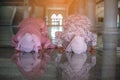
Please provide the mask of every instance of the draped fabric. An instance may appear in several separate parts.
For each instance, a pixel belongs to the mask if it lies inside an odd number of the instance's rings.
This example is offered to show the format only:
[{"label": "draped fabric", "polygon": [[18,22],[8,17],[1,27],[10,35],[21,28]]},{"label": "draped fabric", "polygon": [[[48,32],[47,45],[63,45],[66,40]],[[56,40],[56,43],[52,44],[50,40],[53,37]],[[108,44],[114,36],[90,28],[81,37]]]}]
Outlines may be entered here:
[{"label": "draped fabric", "polygon": [[36,18],[30,18],[26,19],[22,20],[22,21],[18,26],[18,32],[12,37],[12,41],[14,48],[15,46],[16,51],[13,55],[12,58],[14,62],[17,66],[20,72],[24,75],[27,80],[40,80],[41,77],[45,72],[47,64],[50,60],[50,54],[54,48],[54,44],[53,46],[51,39],[48,37],[48,33],[47,26],[46,27],[45,23],[42,19]]},{"label": "draped fabric", "polygon": [[[34,25],[34,28],[40,31],[42,31],[40,32],[44,35],[47,35],[48,33],[47,27],[45,23],[42,19],[38,18],[26,18],[25,20],[24,18],[18,26],[19,29],[24,28],[25,24],[27,25],[31,23]],[[28,28],[30,28],[29,26]]]},{"label": "draped fabric", "polygon": [[[93,62],[86,61],[88,60],[87,54],[88,46],[89,42],[90,44],[90,46],[96,46],[97,40],[97,35],[95,33],[91,32],[91,27],[92,25],[90,21],[86,16],[80,15],[71,15],[69,16],[65,19],[63,23],[64,31],[65,32],[56,32],[56,43],[57,47],[62,47],[66,50],[65,51],[62,55],[58,54],[55,60],[56,60],[56,66],[58,70],[58,75],[59,79],[57,80],[88,80],[89,74],[90,69],[96,64],[96,57],[94,56],[92,56],[90,60]],[[66,58],[68,59],[62,60],[63,59]],[[61,62],[61,60],[64,61],[65,62]]]},{"label": "draped fabric", "polygon": [[[73,36],[78,35],[76,36],[80,36],[84,38],[86,43],[90,42],[91,40],[92,44],[91,45],[95,46],[97,41],[96,42],[97,38],[97,37],[95,33],[93,33],[90,31],[91,27],[91,23],[89,19],[85,16],[79,15],[71,15],[69,16],[65,19],[63,23],[64,31],[65,32],[56,32],[56,45],[59,46],[63,46],[64,47],[63,45],[61,44],[68,43],[69,43],[73,37]],[[65,49],[66,47],[65,45]]]},{"label": "draped fabric", "polygon": [[42,19],[38,18],[30,18],[22,20],[20,24],[18,26],[18,31],[12,38],[12,45],[18,50],[20,49],[16,47],[18,47],[18,44],[21,38],[27,33],[28,33],[37,37],[38,38],[34,38],[34,39],[36,43],[37,45],[38,43],[38,47],[37,47],[39,50],[42,49],[41,46],[42,44],[42,47],[46,48],[50,47],[48,48],[54,48],[54,44],[53,46],[52,42],[48,36],[48,31],[47,26],[46,26],[44,21]]}]

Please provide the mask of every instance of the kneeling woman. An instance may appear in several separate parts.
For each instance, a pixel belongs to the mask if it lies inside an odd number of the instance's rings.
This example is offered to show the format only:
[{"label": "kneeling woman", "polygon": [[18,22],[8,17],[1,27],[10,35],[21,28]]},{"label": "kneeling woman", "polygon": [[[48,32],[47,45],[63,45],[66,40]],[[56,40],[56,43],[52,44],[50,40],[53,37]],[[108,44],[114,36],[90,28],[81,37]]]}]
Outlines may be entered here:
[{"label": "kneeling woman", "polygon": [[[42,19],[36,18],[30,18],[23,20],[18,26],[18,31],[12,38],[13,47],[15,48],[15,53],[12,58],[13,58],[13,60],[16,64],[18,68],[22,73],[28,80],[37,80],[37,79],[39,80],[41,76],[45,71],[45,69],[46,65],[50,58],[50,57],[49,53],[50,53],[51,49],[55,48],[54,47],[54,46],[51,41],[49,37],[48,36],[48,32],[47,27]],[[48,54],[45,52],[49,52]],[[50,50],[50,51],[48,51],[46,50]]]},{"label": "kneeling woman", "polygon": [[[63,23],[64,31],[65,32],[56,32],[56,44],[58,49],[58,53],[56,59],[55,59],[58,72],[58,80],[88,80],[89,74],[89,70],[94,66],[96,62],[96,58],[94,54],[97,38],[96,34],[90,31],[91,25],[90,21],[86,16],[78,15],[70,15],[65,19]],[[91,54],[92,52],[91,57],[91,62],[86,60],[88,60],[89,51]]]}]

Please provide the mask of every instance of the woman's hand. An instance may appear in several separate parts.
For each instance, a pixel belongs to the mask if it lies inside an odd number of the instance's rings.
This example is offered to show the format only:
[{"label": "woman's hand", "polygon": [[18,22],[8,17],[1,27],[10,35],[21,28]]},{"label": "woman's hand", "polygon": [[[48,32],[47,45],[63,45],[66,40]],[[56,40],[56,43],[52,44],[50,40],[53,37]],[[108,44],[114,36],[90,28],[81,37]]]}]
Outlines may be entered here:
[{"label": "woman's hand", "polygon": [[92,48],[91,46],[89,50],[90,54],[94,55],[96,52],[95,46],[94,48],[92,45]]}]

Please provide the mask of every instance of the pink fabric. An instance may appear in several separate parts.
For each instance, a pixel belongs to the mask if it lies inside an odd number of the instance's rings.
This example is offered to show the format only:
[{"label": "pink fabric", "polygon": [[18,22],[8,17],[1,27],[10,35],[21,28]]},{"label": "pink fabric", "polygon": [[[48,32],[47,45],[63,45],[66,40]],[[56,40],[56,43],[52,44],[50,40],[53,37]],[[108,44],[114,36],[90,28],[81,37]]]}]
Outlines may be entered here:
[{"label": "pink fabric", "polygon": [[90,31],[91,27],[91,23],[89,19],[85,16],[81,15],[71,15],[69,16],[65,19],[63,23],[64,31],[65,32],[56,32],[56,42],[57,46],[60,46],[64,44],[65,43],[70,43],[70,42],[74,35],[75,36],[76,35],[84,38],[86,43],[89,43],[87,42],[92,41],[92,45],[94,45],[95,46],[97,41],[97,37],[96,34],[94,34]]},{"label": "pink fabric", "polygon": [[91,26],[92,25],[90,21],[86,16],[82,15],[71,15],[69,16],[64,20],[63,24],[65,29],[71,29],[71,27],[74,32],[75,28],[79,28],[82,27],[82,28],[90,30]]},{"label": "pink fabric", "polygon": [[[38,29],[34,28],[34,25],[33,24],[28,24],[26,25],[26,24],[24,25],[25,27],[24,28],[19,29],[19,31],[17,32],[17,34],[12,38],[13,46],[17,47],[18,46],[18,43],[23,35],[24,37],[25,33],[35,34],[38,37],[39,41],[41,41],[41,32]],[[28,26],[26,27],[26,26]]]},{"label": "pink fabric", "polygon": [[[27,25],[31,23],[35,26],[33,27],[39,30],[40,31],[41,31],[42,34],[47,35],[48,33],[47,27],[45,23],[42,19],[38,18],[27,18],[23,20],[22,21],[18,26],[19,30],[20,29],[25,27],[25,23]],[[30,27],[29,26],[29,28],[30,28]]]},{"label": "pink fabric", "polygon": [[[65,48],[67,52],[63,55],[61,56],[65,56],[63,57],[60,56],[62,55],[57,55],[56,59],[56,63],[57,61],[59,65],[57,65],[60,72],[58,73],[61,73],[60,76],[61,77],[63,78],[60,80],[88,80],[89,72],[90,69],[94,66],[96,62],[96,57],[92,58],[91,62],[88,63],[87,60],[88,60],[87,57],[87,53],[86,55],[87,51],[88,44],[89,42],[93,43],[90,45],[96,45],[97,39],[95,38],[97,38],[96,34],[94,34],[90,31],[91,27],[91,23],[89,19],[85,16],[81,15],[71,15],[69,16],[65,19],[63,23],[64,31],[65,32],[56,32],[56,40],[57,46],[61,46]],[[66,61],[62,63],[63,62],[58,62],[61,60],[59,60],[60,58],[64,59],[65,57],[66,55],[67,59]],[[78,54],[73,54],[73,52],[76,53]]]},{"label": "pink fabric", "polygon": [[[21,38],[21,37],[25,35],[25,33],[29,33],[33,35],[36,35],[41,43],[42,44],[37,43],[37,40],[36,42],[35,40],[36,44],[42,45],[41,44],[44,46],[45,44],[46,48],[45,46],[46,49],[49,45],[50,48],[53,48],[53,46],[52,42],[51,42],[49,37],[47,37],[48,35],[48,31],[47,27],[42,19],[36,18],[27,18],[29,19],[25,19],[18,25],[18,29],[19,29],[17,33],[17,34],[12,37],[12,43],[15,48],[18,47],[18,44]],[[42,49],[41,46],[40,49]],[[45,42],[46,41],[48,42]]]},{"label": "pink fabric", "polygon": [[62,36],[65,40],[70,41],[73,36],[74,35],[78,35],[85,38],[86,43],[87,42],[91,40],[90,37],[91,32],[90,31],[91,27],[91,23],[89,19],[85,16],[81,15],[72,15],[68,16],[64,21],[63,24],[64,30],[65,30],[63,35]]},{"label": "pink fabric", "polygon": [[[45,54],[44,55],[43,53],[44,57],[40,55],[40,52],[38,55],[38,49],[47,48],[54,48],[54,46],[51,41],[49,37],[48,36],[48,32],[47,27],[44,22],[43,20],[36,18],[30,18],[23,20],[18,26],[19,29],[16,35],[12,37],[13,46],[17,49],[21,51],[18,51],[18,53],[13,55],[13,60],[16,64],[18,68],[25,77],[29,80],[36,80],[40,79],[43,74],[44,74],[46,67],[47,63],[50,59],[50,55],[48,54],[47,53],[47,49]],[[23,45],[22,50],[26,50],[27,49],[23,49],[24,48],[28,48],[28,49],[27,53],[20,50],[21,45],[22,45],[22,47]],[[36,53],[32,52],[30,52],[32,49],[36,51]],[[34,43],[31,42],[32,44],[28,44],[30,43],[30,41],[33,41]],[[26,36],[24,35],[28,34],[30,34]],[[43,46],[41,47],[37,48],[39,47],[37,46]],[[52,51],[48,51],[49,53]],[[24,36],[26,37],[24,38],[23,38]],[[28,40],[29,42],[26,42]],[[34,45],[34,49],[33,47]],[[25,40],[25,43],[24,41]]]},{"label": "pink fabric", "polygon": [[46,48],[44,49],[49,48],[54,48],[55,47],[52,43],[51,39],[49,39],[49,37],[42,36],[42,40],[43,48]]}]

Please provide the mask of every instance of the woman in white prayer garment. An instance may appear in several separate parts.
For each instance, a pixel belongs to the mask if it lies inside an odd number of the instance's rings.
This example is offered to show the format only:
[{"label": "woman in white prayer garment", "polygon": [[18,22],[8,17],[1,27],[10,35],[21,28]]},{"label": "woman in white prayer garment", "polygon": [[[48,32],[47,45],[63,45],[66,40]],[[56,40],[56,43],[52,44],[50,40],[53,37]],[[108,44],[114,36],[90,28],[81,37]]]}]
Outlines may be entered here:
[{"label": "woman in white prayer garment", "polygon": [[[55,60],[57,69],[58,70],[57,73],[58,80],[88,80],[89,74],[90,69],[96,64],[95,47],[97,42],[97,35],[91,31],[91,26],[92,26],[90,21],[86,16],[80,15],[70,15],[65,19],[63,23],[64,31],[65,32],[56,32],[56,44],[58,51],[57,56]],[[88,61],[88,55],[90,55],[90,61]]]}]

